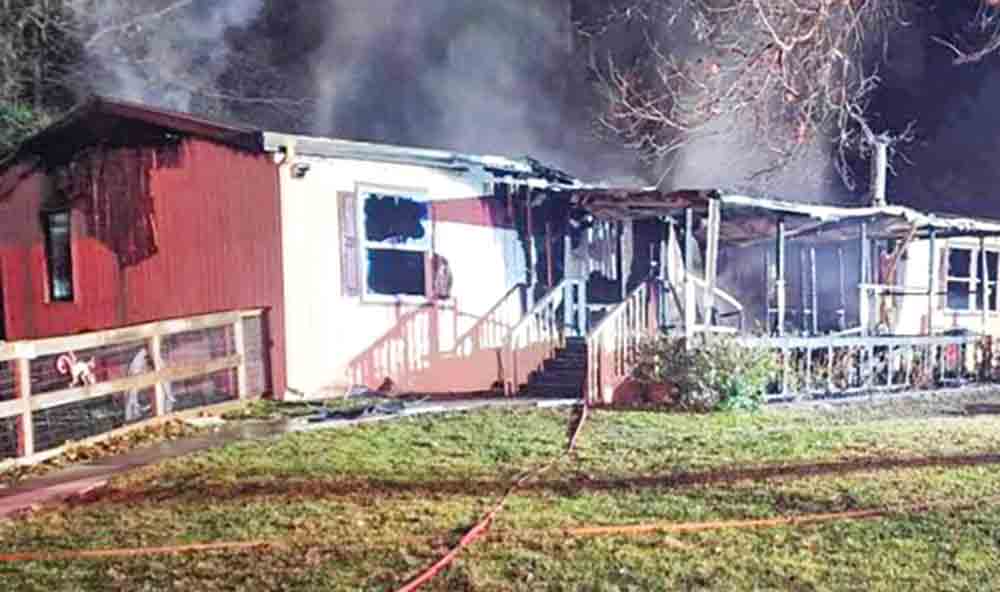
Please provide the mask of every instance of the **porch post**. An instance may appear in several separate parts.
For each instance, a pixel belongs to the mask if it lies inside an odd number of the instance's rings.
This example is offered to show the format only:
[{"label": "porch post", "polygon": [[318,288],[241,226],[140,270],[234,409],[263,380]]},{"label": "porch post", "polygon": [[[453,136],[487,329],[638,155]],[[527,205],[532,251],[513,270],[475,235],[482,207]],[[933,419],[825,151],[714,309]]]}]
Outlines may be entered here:
[{"label": "porch post", "polygon": [[811,293],[812,323],[812,335],[819,335],[819,328],[818,318],[819,314],[818,309],[819,304],[818,301],[817,278],[816,259],[816,248],[811,246],[809,255],[810,261],[810,287]]},{"label": "porch post", "polygon": [[531,311],[534,307],[535,299],[537,248],[534,232],[532,198],[532,192],[529,190],[524,190],[526,198],[525,204],[526,210],[526,232],[529,244],[527,267],[527,309]]},{"label": "porch post", "polygon": [[806,313],[809,301],[808,287],[809,289],[807,262],[808,253],[805,247],[799,247],[800,283],[800,326],[802,332],[807,332],[810,325],[806,318]]},{"label": "porch post", "polygon": [[552,230],[552,226],[551,222],[547,221],[544,228],[545,232],[544,241],[545,239],[545,245],[547,290],[551,290],[555,286],[554,281],[554,259]]},{"label": "porch post", "polygon": [[[576,322],[577,316],[574,309],[575,284],[571,281],[575,278],[571,272],[570,259],[571,241],[568,230],[563,239],[564,258],[563,271],[563,279],[565,287],[564,292],[563,315],[563,328],[573,326]],[[553,258],[550,252],[549,263],[549,274],[550,290],[552,286],[552,266]],[[546,241],[551,242],[551,225],[547,223],[546,228],[548,237]]]},{"label": "porch post", "polygon": [[846,317],[846,271],[844,253],[843,247],[837,246],[838,264],[838,286],[839,290],[838,329],[842,331],[847,328]]},{"label": "porch post", "polygon": [[867,223],[861,221],[859,235],[859,325],[862,336],[867,336],[869,332],[869,319],[868,288],[869,278],[868,274],[870,263],[870,244],[868,238]]},{"label": "porch post", "polygon": [[685,208],[685,225],[684,280],[685,301],[684,308],[684,333],[690,348],[690,340],[693,336],[696,322],[696,305],[694,283],[691,278],[694,266],[693,256],[695,245],[693,234],[694,222],[694,211],[690,208]]},{"label": "porch post", "polygon": [[627,281],[624,260],[624,244],[625,222],[618,222],[616,225],[616,251],[617,255],[616,260],[616,274],[619,281],[620,295],[622,302],[627,295]]},{"label": "porch post", "polygon": [[563,239],[563,279],[572,279],[576,276],[571,257],[572,243],[568,229],[567,232]]},{"label": "porch post", "polygon": [[786,305],[786,286],[785,277],[786,255],[785,230],[785,223],[784,218],[779,218],[777,225],[776,266],[776,279],[775,284],[776,288],[777,308],[777,327],[776,332],[778,336],[784,336]]},{"label": "porch post", "polygon": [[715,308],[715,292],[716,288],[719,245],[719,237],[721,218],[721,204],[719,200],[713,198],[709,202],[708,224],[705,270],[706,291],[704,300],[705,322],[706,326],[714,326],[716,321]]},{"label": "porch post", "polygon": [[928,290],[927,325],[927,335],[934,335],[933,322],[935,306],[935,293],[938,282],[938,278],[937,273],[938,269],[937,262],[938,258],[936,250],[936,228],[930,228],[929,235]]},{"label": "porch post", "polygon": [[979,288],[982,295],[981,326],[983,335],[986,335],[988,331],[988,318],[987,314],[989,303],[989,285],[990,279],[988,273],[985,236],[980,236],[979,242],[980,256],[980,264],[983,271],[979,274],[982,278]]},{"label": "porch post", "polygon": [[670,298],[672,295],[673,285],[670,281],[670,270],[672,263],[672,251],[671,246],[674,240],[674,226],[673,221],[669,216],[666,220],[667,225],[665,242],[661,246],[661,262],[660,277],[663,296],[660,317],[661,328],[669,325],[670,319]]},{"label": "porch post", "polygon": [[770,249],[764,248],[764,272],[763,276],[764,312],[763,320],[768,332],[772,332],[771,313],[771,279],[770,270],[772,253]]}]

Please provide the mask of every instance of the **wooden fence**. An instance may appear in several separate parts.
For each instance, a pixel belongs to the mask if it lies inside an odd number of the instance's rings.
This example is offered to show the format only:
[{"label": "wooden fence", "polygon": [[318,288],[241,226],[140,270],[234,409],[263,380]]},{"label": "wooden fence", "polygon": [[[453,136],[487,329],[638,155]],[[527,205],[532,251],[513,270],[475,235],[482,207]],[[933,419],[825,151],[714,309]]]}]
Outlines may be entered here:
[{"label": "wooden fence", "polygon": [[162,321],[110,330],[68,336],[0,344],[0,462],[31,463],[59,454],[67,443],[97,437],[126,426],[136,425],[177,412],[260,396],[268,390],[266,320],[262,310],[244,310]]}]

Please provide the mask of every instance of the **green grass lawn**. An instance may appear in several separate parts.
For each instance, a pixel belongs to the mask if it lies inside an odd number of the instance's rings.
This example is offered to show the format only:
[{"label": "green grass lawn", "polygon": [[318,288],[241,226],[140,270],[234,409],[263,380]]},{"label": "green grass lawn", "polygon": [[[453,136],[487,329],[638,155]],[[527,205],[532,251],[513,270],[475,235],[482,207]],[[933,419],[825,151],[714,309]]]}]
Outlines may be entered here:
[{"label": "green grass lawn", "polygon": [[[595,412],[585,426],[576,452],[513,497],[491,531],[426,588],[433,590],[982,590],[1000,588],[1000,464],[1000,415],[951,415],[923,408],[908,417],[905,405],[888,413],[873,406],[836,411],[772,410],[758,414],[705,416]],[[0,590],[393,590],[441,556],[493,505],[515,476],[562,453],[572,412],[566,410],[497,411],[413,419],[236,444],[136,471],[118,479],[91,500],[0,523],[0,552],[125,548],[212,542],[271,541],[281,545],[244,552],[216,552],[122,559],[0,563]],[[574,537],[565,531],[572,527],[740,520],[856,510],[887,509],[890,515],[877,519],[753,529],[726,528],[693,533]]]}]

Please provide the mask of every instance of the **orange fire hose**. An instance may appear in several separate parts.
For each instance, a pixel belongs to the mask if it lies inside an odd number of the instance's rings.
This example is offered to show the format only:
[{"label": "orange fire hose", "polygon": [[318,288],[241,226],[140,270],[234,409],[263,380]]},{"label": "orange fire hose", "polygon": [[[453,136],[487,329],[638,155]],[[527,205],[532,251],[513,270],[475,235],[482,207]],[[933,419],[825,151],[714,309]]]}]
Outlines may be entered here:
[{"label": "orange fire hose", "polygon": [[413,592],[431,580],[452,563],[461,551],[485,535],[498,514],[502,510],[513,493],[532,479],[546,472],[575,450],[577,443],[588,413],[588,408],[585,402],[566,448],[562,453],[538,469],[531,470],[521,475],[505,493],[493,508],[459,540],[458,544],[440,559],[401,588],[397,592]]}]

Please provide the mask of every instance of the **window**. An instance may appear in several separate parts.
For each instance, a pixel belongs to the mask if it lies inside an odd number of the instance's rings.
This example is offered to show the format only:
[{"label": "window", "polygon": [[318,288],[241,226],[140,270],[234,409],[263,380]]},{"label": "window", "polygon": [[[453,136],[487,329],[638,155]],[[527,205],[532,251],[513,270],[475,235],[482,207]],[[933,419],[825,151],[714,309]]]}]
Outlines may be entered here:
[{"label": "window", "polygon": [[972,290],[972,249],[950,248],[948,254],[947,281],[947,308],[953,310],[970,310],[970,294]]},{"label": "window", "polygon": [[50,302],[63,302],[72,301],[74,297],[73,288],[71,226],[71,212],[67,210],[43,213],[43,220],[48,288]]},{"label": "window", "polygon": [[986,311],[998,311],[998,266],[1000,266],[1000,255],[997,251],[985,250],[985,267],[982,258],[982,250],[971,248],[950,248],[948,252],[947,267],[947,308],[956,311],[982,311],[985,303]]},{"label": "window", "polygon": [[993,251],[986,250],[985,270],[981,259],[977,259],[978,268],[977,273],[977,287],[976,306],[977,310],[982,310],[984,300],[984,296],[989,295],[985,298],[986,302],[986,310],[991,311],[997,311],[998,267],[998,256],[1000,253]]},{"label": "window", "polygon": [[431,249],[429,206],[423,198],[411,195],[368,191],[361,191],[360,196],[363,220],[363,262],[366,294],[389,296],[411,296],[424,297],[427,293],[427,256]]}]

